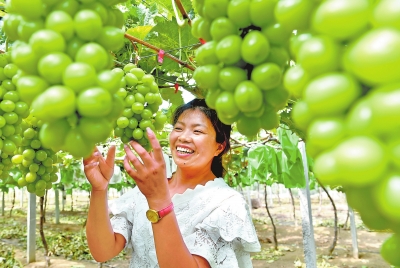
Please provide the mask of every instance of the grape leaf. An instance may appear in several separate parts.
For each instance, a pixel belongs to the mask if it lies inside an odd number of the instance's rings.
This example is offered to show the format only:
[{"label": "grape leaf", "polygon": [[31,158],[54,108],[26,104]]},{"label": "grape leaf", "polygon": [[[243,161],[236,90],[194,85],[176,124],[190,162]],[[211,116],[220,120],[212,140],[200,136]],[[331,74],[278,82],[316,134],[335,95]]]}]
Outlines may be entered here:
[{"label": "grape leaf", "polygon": [[[174,15],[173,12],[172,2],[171,1],[161,0],[148,0],[145,2],[147,6],[156,4],[159,10],[160,14],[164,14],[163,15],[166,19],[171,20]],[[181,0],[181,2],[187,12],[188,12],[192,9],[192,5],[191,0]],[[143,1],[136,0],[136,4],[143,3]]]},{"label": "grape leaf", "polygon": [[126,31],[126,33],[135,37],[139,39],[144,40],[150,31],[152,30],[153,26],[147,25],[145,26],[139,26],[132,28],[131,28]]}]

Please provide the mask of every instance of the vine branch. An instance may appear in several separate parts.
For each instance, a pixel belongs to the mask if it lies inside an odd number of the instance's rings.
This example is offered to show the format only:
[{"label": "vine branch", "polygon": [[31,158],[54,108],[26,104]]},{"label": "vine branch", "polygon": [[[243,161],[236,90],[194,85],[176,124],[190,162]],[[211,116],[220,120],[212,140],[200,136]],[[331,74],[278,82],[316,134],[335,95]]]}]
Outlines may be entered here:
[{"label": "vine branch", "polygon": [[176,5],[177,6],[179,10],[182,15],[182,17],[184,20],[187,19],[189,25],[191,26],[191,20],[188,14],[182,4],[181,0],[174,0]]},{"label": "vine branch", "polygon": [[234,142],[231,146],[232,149],[240,147],[244,147],[251,148],[252,145],[257,144],[265,144],[269,142],[275,142],[279,144],[280,144],[280,141],[270,133],[269,132],[269,136],[261,138],[261,139],[257,141],[247,142],[248,143],[242,142],[232,137],[229,139]]},{"label": "vine branch", "polygon": [[336,246],[338,237],[338,222],[337,209],[333,199],[330,195],[326,188],[322,185],[318,179],[317,180],[317,181],[320,186],[324,191],[327,195],[333,207],[334,213],[334,238],[332,244],[329,248],[329,255],[332,256],[332,254]]},{"label": "vine branch", "polygon": [[271,221],[271,222],[273,229],[273,233],[274,249],[277,250],[278,250],[278,246],[277,233],[276,227],[274,223],[274,221],[269,209],[267,199],[267,186],[265,183],[264,188],[264,199],[267,212],[268,215]]},{"label": "vine branch", "polygon": [[[123,35],[132,42],[135,42],[143,45],[157,52],[159,52],[161,49],[153,45],[135,37],[126,33]],[[164,56],[178,63],[184,67],[185,67],[193,71],[195,70],[195,68],[187,63],[187,62],[182,61],[174,56],[168,53],[165,53]]]}]

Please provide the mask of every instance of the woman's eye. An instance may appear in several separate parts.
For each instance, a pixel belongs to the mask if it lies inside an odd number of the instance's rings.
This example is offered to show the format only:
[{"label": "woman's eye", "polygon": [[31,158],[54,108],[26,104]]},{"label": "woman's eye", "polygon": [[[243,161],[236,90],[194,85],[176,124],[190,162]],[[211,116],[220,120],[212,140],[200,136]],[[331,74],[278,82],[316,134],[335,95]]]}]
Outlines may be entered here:
[{"label": "woman's eye", "polygon": [[196,130],[193,132],[198,133],[203,133],[203,132],[199,130]]}]

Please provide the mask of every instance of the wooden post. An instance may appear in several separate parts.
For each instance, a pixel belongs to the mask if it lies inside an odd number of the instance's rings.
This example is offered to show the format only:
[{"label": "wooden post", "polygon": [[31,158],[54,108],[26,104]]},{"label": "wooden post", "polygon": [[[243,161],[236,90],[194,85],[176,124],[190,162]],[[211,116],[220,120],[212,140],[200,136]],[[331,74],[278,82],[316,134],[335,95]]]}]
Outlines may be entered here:
[{"label": "wooden post", "polygon": [[59,190],[57,189],[55,189],[55,223],[58,224],[60,223],[60,216],[59,199]]},{"label": "wooden post", "polygon": [[352,239],[353,255],[353,256],[355,259],[359,259],[358,241],[357,232],[355,221],[355,218],[353,209],[349,206],[349,207],[350,227]]},{"label": "wooden post", "polygon": [[316,253],[316,249],[314,235],[312,216],[311,203],[309,183],[308,170],[308,166],[304,142],[299,142],[298,146],[301,154],[304,168],[304,172],[306,183],[305,188],[299,190],[300,204],[300,208],[302,220],[303,245],[304,249],[304,257],[307,268],[317,268]]},{"label": "wooden post", "polygon": [[32,193],[29,193],[28,204],[27,225],[27,261],[28,263],[35,262],[36,260],[36,207],[36,194]]}]

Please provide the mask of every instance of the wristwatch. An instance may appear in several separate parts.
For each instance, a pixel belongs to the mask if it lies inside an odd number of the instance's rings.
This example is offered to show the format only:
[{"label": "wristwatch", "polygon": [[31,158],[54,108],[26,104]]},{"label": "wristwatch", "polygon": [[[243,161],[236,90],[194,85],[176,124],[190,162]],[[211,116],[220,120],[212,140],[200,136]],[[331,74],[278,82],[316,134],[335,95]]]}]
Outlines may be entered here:
[{"label": "wristwatch", "polygon": [[172,211],[174,207],[172,201],[167,207],[159,211],[158,211],[151,209],[147,210],[146,215],[148,220],[152,223],[156,223],[160,221],[161,219]]}]

